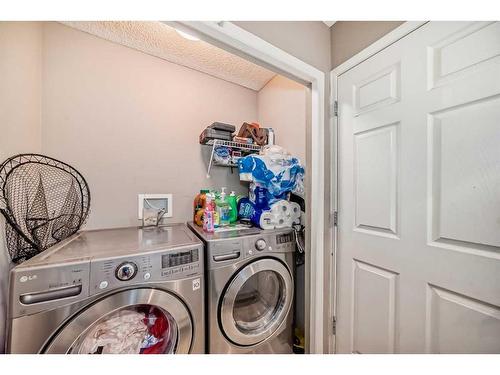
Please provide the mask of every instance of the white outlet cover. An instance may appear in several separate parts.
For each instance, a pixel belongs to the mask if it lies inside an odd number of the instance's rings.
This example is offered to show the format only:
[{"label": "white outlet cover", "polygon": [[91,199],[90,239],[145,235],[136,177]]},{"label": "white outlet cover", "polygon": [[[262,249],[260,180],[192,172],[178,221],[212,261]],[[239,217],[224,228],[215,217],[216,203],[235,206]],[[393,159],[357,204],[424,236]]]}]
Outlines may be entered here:
[{"label": "white outlet cover", "polygon": [[141,220],[143,219],[144,200],[166,200],[166,205],[167,209],[165,213],[162,217],[164,218],[169,217],[173,217],[172,205],[173,203],[173,194],[138,194],[138,219]]}]

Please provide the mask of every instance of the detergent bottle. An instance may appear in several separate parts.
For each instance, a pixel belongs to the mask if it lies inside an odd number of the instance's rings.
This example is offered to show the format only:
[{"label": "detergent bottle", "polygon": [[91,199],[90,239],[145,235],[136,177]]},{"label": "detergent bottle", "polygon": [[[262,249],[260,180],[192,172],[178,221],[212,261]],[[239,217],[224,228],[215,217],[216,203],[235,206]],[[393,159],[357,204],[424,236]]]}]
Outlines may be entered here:
[{"label": "detergent bottle", "polygon": [[220,228],[221,227],[226,226],[230,224],[230,212],[231,208],[227,200],[226,196],[225,187],[221,188],[220,198],[216,201],[216,205],[219,223]]},{"label": "detergent bottle", "polygon": [[206,196],[208,192],[209,194],[209,190],[203,189],[201,189],[199,194],[196,195],[193,206],[194,210],[193,215],[194,213],[193,220],[198,226],[202,226],[203,224],[203,216],[206,203]]},{"label": "detergent bottle", "polygon": [[228,203],[230,207],[229,216],[229,220],[231,224],[236,222],[238,218],[237,199],[236,195],[234,191],[231,191],[231,193],[227,199]]}]

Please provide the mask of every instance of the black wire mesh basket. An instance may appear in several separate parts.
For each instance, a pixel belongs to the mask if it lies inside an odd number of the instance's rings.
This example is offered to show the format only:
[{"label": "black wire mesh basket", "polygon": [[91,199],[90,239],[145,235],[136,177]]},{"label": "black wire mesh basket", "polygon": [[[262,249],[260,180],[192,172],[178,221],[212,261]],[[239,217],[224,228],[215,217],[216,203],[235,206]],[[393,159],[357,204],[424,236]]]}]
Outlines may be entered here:
[{"label": "black wire mesh basket", "polygon": [[19,154],[8,159],[0,165],[0,210],[6,220],[6,241],[11,260],[15,263],[20,263],[40,253],[77,232],[85,222],[88,216],[90,207],[90,193],[87,182],[79,172],[68,164],[46,156],[37,154]]}]

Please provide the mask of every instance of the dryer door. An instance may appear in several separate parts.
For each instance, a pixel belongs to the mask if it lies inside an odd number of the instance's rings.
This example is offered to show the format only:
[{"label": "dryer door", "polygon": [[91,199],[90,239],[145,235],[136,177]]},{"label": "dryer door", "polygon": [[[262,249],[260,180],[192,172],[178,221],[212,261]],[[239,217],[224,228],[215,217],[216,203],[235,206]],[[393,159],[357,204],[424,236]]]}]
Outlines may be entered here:
[{"label": "dryer door", "polygon": [[239,271],[231,281],[222,297],[219,313],[219,321],[225,335],[234,343],[241,346],[249,346],[257,344],[267,339],[276,332],[286,318],[291,307],[293,294],[293,281],[289,269],[276,259],[264,258],[252,262]]},{"label": "dryer door", "polygon": [[127,290],[109,295],[75,314],[61,329],[45,348],[44,353],[106,354],[152,354],[189,353],[193,334],[193,326],[189,311],[179,298],[172,294],[162,290],[147,288]]}]

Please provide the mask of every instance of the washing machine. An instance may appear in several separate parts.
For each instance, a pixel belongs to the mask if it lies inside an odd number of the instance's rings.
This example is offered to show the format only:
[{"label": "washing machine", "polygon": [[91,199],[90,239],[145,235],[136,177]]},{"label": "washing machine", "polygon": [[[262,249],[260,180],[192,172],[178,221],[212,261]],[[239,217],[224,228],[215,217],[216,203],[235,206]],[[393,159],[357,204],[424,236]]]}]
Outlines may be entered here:
[{"label": "washing machine", "polygon": [[264,231],[257,228],[223,230],[212,234],[204,233],[201,228],[192,223],[187,223],[205,244],[205,251],[207,310],[207,349],[209,353],[230,353],[289,354],[293,352],[293,307],[294,285],[294,262],[295,248],[294,235],[291,229],[268,230]]},{"label": "washing machine", "polygon": [[72,353],[91,354],[128,353],[132,354],[205,353],[203,244],[185,224],[147,228],[124,228],[81,232],[12,269],[10,276],[8,318],[7,353]]}]

